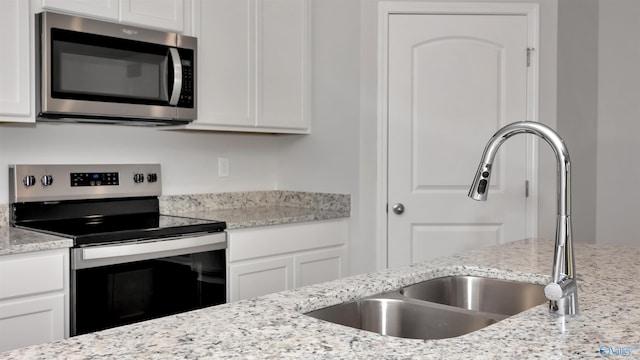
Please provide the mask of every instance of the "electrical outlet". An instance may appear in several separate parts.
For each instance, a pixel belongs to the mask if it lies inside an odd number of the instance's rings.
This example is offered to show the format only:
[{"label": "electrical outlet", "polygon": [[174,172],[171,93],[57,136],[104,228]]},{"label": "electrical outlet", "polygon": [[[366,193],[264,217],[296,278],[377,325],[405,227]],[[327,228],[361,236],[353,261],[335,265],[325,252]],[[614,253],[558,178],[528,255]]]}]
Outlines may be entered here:
[{"label": "electrical outlet", "polygon": [[229,158],[219,157],[218,160],[218,177],[228,177],[229,175]]}]

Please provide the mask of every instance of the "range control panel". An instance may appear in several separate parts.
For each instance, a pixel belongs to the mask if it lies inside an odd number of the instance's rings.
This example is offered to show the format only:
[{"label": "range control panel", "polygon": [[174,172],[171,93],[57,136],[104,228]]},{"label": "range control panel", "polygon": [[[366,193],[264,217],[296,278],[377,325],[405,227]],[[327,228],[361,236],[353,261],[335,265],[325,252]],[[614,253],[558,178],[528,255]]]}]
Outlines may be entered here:
[{"label": "range control panel", "polygon": [[56,164],[48,165],[39,164],[35,165],[25,165],[9,165],[9,193],[11,202],[25,202],[107,198],[124,197],[149,196],[160,196],[162,191],[160,164],[116,164],[94,165],[60,165]]},{"label": "range control panel", "polygon": [[119,185],[119,173],[115,172],[111,172],[105,173],[98,172],[98,173],[70,173],[71,187],[82,186],[115,186]]}]

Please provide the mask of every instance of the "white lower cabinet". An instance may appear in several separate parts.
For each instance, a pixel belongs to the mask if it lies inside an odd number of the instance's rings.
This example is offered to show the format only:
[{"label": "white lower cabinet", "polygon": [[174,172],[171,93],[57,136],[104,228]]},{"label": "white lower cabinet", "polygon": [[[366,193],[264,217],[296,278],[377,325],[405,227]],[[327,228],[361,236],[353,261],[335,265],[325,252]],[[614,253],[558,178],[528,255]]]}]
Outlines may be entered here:
[{"label": "white lower cabinet", "polygon": [[68,337],[68,303],[69,265],[68,249],[59,249],[29,253],[0,256],[0,351],[4,351],[61,339]]},{"label": "white lower cabinet", "polygon": [[293,261],[292,257],[285,257],[283,258],[250,261],[245,263],[235,264],[230,266],[230,301],[235,301],[291,289],[293,285]]},{"label": "white lower cabinet", "polygon": [[228,301],[231,302],[340,278],[346,275],[348,227],[347,219],[308,222],[286,225],[268,226],[228,231]]},{"label": "white lower cabinet", "polygon": [[64,294],[55,294],[51,295],[33,297],[0,303],[0,351],[4,351],[47,342],[64,338]]},{"label": "white lower cabinet", "polygon": [[300,287],[333,280],[343,277],[346,272],[345,264],[347,255],[346,246],[339,246],[341,247],[320,250],[302,254],[294,257],[294,271],[297,275],[295,279],[295,287]]}]

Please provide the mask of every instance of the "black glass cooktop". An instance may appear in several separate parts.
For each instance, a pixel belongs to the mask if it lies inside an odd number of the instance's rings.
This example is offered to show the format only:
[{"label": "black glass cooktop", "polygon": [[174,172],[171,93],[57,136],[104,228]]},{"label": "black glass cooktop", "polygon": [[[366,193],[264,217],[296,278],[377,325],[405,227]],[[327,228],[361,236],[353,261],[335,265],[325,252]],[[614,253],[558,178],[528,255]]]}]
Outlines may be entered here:
[{"label": "black glass cooktop", "polygon": [[22,224],[17,222],[16,226],[74,239],[74,245],[79,246],[101,243],[141,240],[181,236],[198,233],[222,231],[226,228],[226,222],[165,215],[154,213],[148,214],[136,214],[80,218],[59,220],[33,221]]}]

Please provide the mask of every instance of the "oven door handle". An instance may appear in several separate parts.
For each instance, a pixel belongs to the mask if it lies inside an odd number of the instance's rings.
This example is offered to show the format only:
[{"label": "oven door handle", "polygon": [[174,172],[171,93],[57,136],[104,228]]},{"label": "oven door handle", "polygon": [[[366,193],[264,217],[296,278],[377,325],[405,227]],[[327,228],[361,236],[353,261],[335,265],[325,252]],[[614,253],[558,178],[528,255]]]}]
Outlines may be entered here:
[{"label": "oven door handle", "polygon": [[199,236],[169,239],[161,239],[154,241],[90,247],[73,249],[72,266],[73,270],[116,264],[174,256],[226,249],[226,231]]}]

